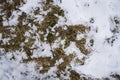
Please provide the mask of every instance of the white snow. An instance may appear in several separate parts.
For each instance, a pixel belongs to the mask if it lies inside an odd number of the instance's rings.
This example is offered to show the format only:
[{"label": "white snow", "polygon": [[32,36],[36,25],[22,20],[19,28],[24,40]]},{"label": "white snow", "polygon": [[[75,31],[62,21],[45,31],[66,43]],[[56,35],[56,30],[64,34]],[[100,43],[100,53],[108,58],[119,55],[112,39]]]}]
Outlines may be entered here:
[{"label": "white snow", "polygon": [[[59,0],[54,0],[55,3],[53,4],[59,5],[64,11],[65,9],[65,15],[68,21],[65,23],[74,25],[75,24],[85,24],[92,26],[92,31],[88,34],[87,34],[89,38],[93,38],[94,40],[93,52],[88,56],[87,57],[87,58],[84,65],[74,65],[74,63],[71,64],[73,69],[77,71],[86,75],[90,75],[95,77],[97,78],[108,77],[112,74],[110,73],[116,73],[120,74],[120,58],[119,60],[120,54],[120,35],[119,33],[113,34],[110,30],[111,26],[116,26],[111,22],[111,18],[115,16],[116,16],[120,17],[120,0],[62,0],[62,3],[59,2]],[[3,56],[2,57],[0,52],[0,80],[34,80],[34,75],[39,75],[34,71],[35,63],[30,63],[26,65],[22,63],[19,63],[19,60],[20,62],[22,58],[26,58],[26,56],[24,53],[20,52],[14,52]],[[34,51],[34,55],[32,57],[40,56],[45,57],[52,56],[51,49],[51,47],[47,44],[45,43],[41,43],[37,41],[36,40],[35,45],[40,48],[36,51]],[[32,14],[32,10],[36,8],[37,7],[41,7],[40,2],[42,0],[26,0],[26,4],[25,4],[19,8],[22,12],[26,12],[28,14]],[[72,41],[69,47],[65,49],[66,54],[74,53],[74,51],[77,55],[77,57],[81,58],[84,56],[75,45],[74,41],[73,43]],[[4,22],[3,21],[4,25],[15,25],[17,22],[18,15],[21,13],[13,12],[14,18],[10,18],[10,20],[9,22],[5,21]],[[114,42],[113,45],[107,43],[106,39],[111,37],[114,36],[115,34],[117,38]],[[58,70],[57,69],[56,67],[52,67],[46,74],[46,75],[53,74],[55,75],[54,71]],[[57,25],[64,25],[64,24],[65,18],[64,20],[61,16],[59,22]],[[14,53],[17,58],[16,61],[12,60],[13,61],[8,60],[12,57],[12,53],[13,55]],[[25,77],[26,76],[21,75],[21,72],[26,72],[24,71],[28,72],[29,76]],[[89,22],[91,18],[94,18],[95,23],[91,23]],[[3,43],[7,43],[9,39],[5,39]],[[46,76],[41,74],[40,73],[41,76],[38,77],[44,78]],[[38,20],[41,20],[42,16],[38,16]],[[78,40],[79,39],[84,36],[77,36]],[[62,62],[62,59],[61,59],[55,64]],[[30,34],[26,32],[26,36],[30,36]],[[2,38],[1,33],[0,35],[0,41]],[[94,32],[97,28],[98,32]],[[57,46],[57,42],[55,46],[56,48]],[[42,49],[44,49],[43,51],[42,53]],[[1,48],[0,51],[1,53]]]},{"label": "white snow", "polygon": [[31,0],[26,0],[25,3],[26,1],[25,6],[24,4],[21,8],[20,6],[20,10],[27,13],[28,14],[30,14],[34,8],[35,9],[37,7],[41,7],[41,5],[39,4],[41,0],[33,0],[35,1]]},{"label": "white snow", "polygon": [[[68,13],[66,13],[67,18],[71,23],[72,24],[77,24],[85,22],[85,23],[89,23],[90,18],[94,18],[95,22],[91,24],[93,29],[98,29],[98,32],[96,33],[90,34],[87,36],[92,36],[92,37],[94,40],[95,41],[93,49],[94,50],[86,61],[85,65],[81,66],[71,66],[75,69],[80,72],[84,74],[91,75],[95,77],[101,78],[102,77],[106,77],[110,75],[112,73],[120,73],[120,58],[119,60],[120,52],[120,42],[119,44],[120,39],[120,35],[117,35],[118,39],[113,43],[113,46],[110,46],[112,45],[106,43],[105,39],[108,38],[109,38],[115,34],[111,33],[110,28],[111,26],[110,17],[116,16],[120,17],[120,0],[62,0],[62,3],[57,4]],[[73,50],[73,47],[72,47],[68,49],[71,50]]]}]

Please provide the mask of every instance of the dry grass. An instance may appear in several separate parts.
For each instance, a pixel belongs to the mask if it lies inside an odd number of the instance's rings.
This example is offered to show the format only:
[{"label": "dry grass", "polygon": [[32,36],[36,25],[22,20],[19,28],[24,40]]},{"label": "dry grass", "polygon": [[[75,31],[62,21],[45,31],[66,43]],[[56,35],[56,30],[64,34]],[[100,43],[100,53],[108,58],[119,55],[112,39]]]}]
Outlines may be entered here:
[{"label": "dry grass", "polygon": [[64,56],[65,56],[64,52],[62,48],[56,48],[52,51],[53,53],[54,58],[53,56],[53,58],[49,57],[45,57],[33,58],[24,59],[23,61],[24,63],[32,61],[35,61],[37,63],[37,67],[42,66],[43,68],[44,69],[40,70],[40,73],[46,73],[49,69],[55,65],[56,61],[57,60],[58,60]]},{"label": "dry grass", "polygon": [[19,10],[18,7],[19,6],[25,3],[24,0],[12,0],[12,2],[9,2],[5,0],[0,2],[2,3],[2,6],[0,8],[2,9],[1,12],[2,14],[4,11],[6,19],[8,20],[12,14],[12,11],[15,10]]},{"label": "dry grass", "polygon": [[80,80],[80,76],[76,71],[72,70],[70,72],[70,80]]},{"label": "dry grass", "polygon": [[[3,40],[5,38],[10,38],[9,42],[5,44],[4,45],[2,41],[0,44],[1,44],[0,47],[5,49],[6,52],[10,52],[14,51],[19,50],[22,48],[22,46],[20,46],[22,42],[23,44],[26,38],[24,35],[26,31],[28,31],[30,29],[29,26],[22,26],[18,25],[16,26],[10,26],[5,28],[4,26],[3,29],[2,36]],[[31,54],[30,51],[31,53],[30,48],[33,44],[35,40],[33,38],[29,38],[27,44],[26,42],[24,46],[23,46],[23,48],[27,55]],[[12,29],[15,29],[15,31],[12,31]],[[15,35],[14,37],[12,36]]]},{"label": "dry grass", "polygon": [[67,56],[65,56],[63,57],[64,63],[63,61],[60,65],[59,64],[57,68],[61,71],[63,71],[67,68],[65,67],[68,66],[72,60],[74,56],[75,55],[71,54]]},{"label": "dry grass", "polygon": [[[51,9],[50,13],[49,11],[48,14],[44,16],[44,19],[41,24],[37,23],[39,24],[34,24],[38,26],[37,29],[38,27],[38,33],[40,29],[41,32],[43,32],[43,34],[40,34],[40,40],[44,42],[45,42],[44,37],[45,39],[44,35],[47,34],[47,38],[46,42],[51,44],[52,43],[56,40],[54,39],[57,39],[55,35],[57,35],[52,32],[51,31],[51,30],[57,23],[59,19],[55,14],[60,15],[58,16],[63,16],[64,12],[65,11],[61,10],[61,8],[57,6],[55,6],[49,3],[50,1],[51,3],[51,0],[49,1],[45,4],[45,2],[43,8],[45,8],[45,10],[47,10]],[[49,30],[49,33],[47,33],[47,30]]]},{"label": "dry grass", "polygon": [[37,67],[38,67],[42,66],[43,68],[44,69],[40,70],[40,73],[44,73],[48,72],[48,71],[51,67],[55,66],[56,61],[61,59],[62,57],[64,61],[65,62],[63,62],[57,66],[58,70],[60,71],[64,71],[65,70],[67,65],[69,65],[72,60],[74,56],[73,54],[67,55],[69,56],[65,55],[65,53],[62,48],[57,48],[53,49],[52,53],[53,51],[53,58],[49,57],[45,57],[33,58],[24,59],[23,62],[26,63],[32,61],[36,62],[37,64],[36,68]]},{"label": "dry grass", "polygon": [[82,40],[77,40],[76,43],[76,45],[84,55],[86,55],[90,53],[85,47],[86,41],[86,39],[84,38],[80,39]]},{"label": "dry grass", "polygon": [[85,61],[85,57],[84,57],[81,59],[76,58],[75,60],[75,64],[76,63],[80,65],[84,65]]},{"label": "dry grass", "polygon": [[54,62],[53,64],[52,61],[50,57],[41,57],[37,58],[32,58],[24,59],[23,62],[26,63],[31,61],[35,61],[37,63],[36,68],[39,68],[41,65],[43,68],[41,71],[40,69],[40,73],[45,73],[49,70],[52,65],[53,67]]},{"label": "dry grass", "polygon": [[69,47],[70,43],[70,40],[66,39],[65,42],[64,48],[65,48]]},{"label": "dry grass", "polygon": [[45,33],[46,33],[46,29],[48,29],[55,26],[55,23],[56,25],[58,21],[58,17],[55,16],[53,12],[49,12],[45,17],[43,21],[42,22],[41,27],[40,25],[40,30]]},{"label": "dry grass", "polygon": [[81,25],[69,25],[68,27],[67,25],[67,30],[65,30],[60,27],[59,27],[55,29],[57,33],[58,31],[60,33],[59,36],[63,39],[65,39],[65,37],[71,41],[75,41],[76,39],[77,34],[79,33],[83,34],[89,31],[89,28],[85,27],[87,26]]},{"label": "dry grass", "polygon": [[[0,24],[1,28],[0,29],[0,33],[2,33],[2,37],[3,39],[8,38],[10,38],[10,40],[7,44],[3,44],[3,41],[0,41],[0,48],[4,48],[6,52],[9,52],[18,50],[23,49],[27,56],[27,59],[23,59],[23,63],[31,62],[32,61],[36,62],[36,69],[40,67],[41,66],[44,68],[38,72],[42,73],[42,74],[47,72],[51,69],[50,68],[55,66],[56,61],[58,61],[63,58],[63,62],[62,63],[57,65],[58,71],[59,72],[63,72],[65,71],[67,66],[69,66],[71,62],[74,58],[74,54],[66,55],[63,48],[59,46],[58,47],[58,48],[51,49],[51,50],[53,57],[54,58],[48,57],[44,57],[32,58],[30,57],[34,54],[33,51],[34,49],[31,48],[34,43],[35,43],[35,39],[33,38],[34,34],[38,34],[40,37],[38,38],[42,41],[40,42],[45,42],[49,44],[51,44],[50,46],[52,46],[52,43],[54,43],[59,37],[61,40],[65,40],[64,48],[65,48],[69,47],[70,43],[71,42],[75,42],[77,47],[78,47],[81,52],[86,55],[90,53],[85,47],[86,41],[85,37],[80,40],[77,40],[76,38],[78,34],[85,34],[89,32],[90,30],[91,29],[86,26],[82,25],[68,25],[60,26],[56,27],[56,23],[57,24],[59,19],[56,15],[64,17],[64,11],[59,7],[52,4],[53,0],[45,0],[47,1],[43,1],[43,10],[45,11],[51,9],[51,11],[46,14],[48,15],[44,15],[44,19],[40,24],[39,21],[35,21],[35,19],[31,18],[31,16],[23,12],[22,13],[19,17],[18,19],[19,23],[15,26],[3,26],[1,22],[3,21],[1,17],[0,18]],[[13,10],[17,9],[17,7],[21,5],[22,0],[17,0],[19,1],[13,0],[15,1],[13,2],[17,4],[11,4],[6,2],[5,3],[3,6],[3,12],[5,12],[6,19],[9,19]],[[70,70],[70,76],[71,80],[78,80],[80,77],[80,75],[76,72],[72,70],[71,72]],[[33,25],[35,25],[37,29],[35,33],[30,33],[31,37],[27,37],[25,36],[25,32],[28,32],[30,29],[32,32],[32,28],[30,27]],[[39,15],[40,14],[40,10],[38,7],[34,12],[35,15]],[[84,64],[84,60],[79,60],[79,59],[75,61],[78,61],[82,65]],[[90,40],[91,46],[95,45],[94,44],[94,40]],[[50,30],[54,28],[55,28],[55,32]],[[62,28],[67,27],[66,31]],[[28,26],[28,25],[29,22],[32,25],[30,26]],[[22,23],[24,22],[28,22],[28,23],[24,24]],[[25,42],[26,39],[28,39],[28,42]],[[12,31],[13,28],[16,31]],[[59,33],[59,34],[57,37],[56,34]],[[21,46],[21,43],[25,44]],[[14,37],[12,36],[15,35]],[[47,39],[46,41],[45,38]],[[46,37],[44,36],[46,35]]]},{"label": "dry grass", "polygon": [[118,74],[114,74],[110,76],[114,78],[117,80],[120,80],[120,75]]}]

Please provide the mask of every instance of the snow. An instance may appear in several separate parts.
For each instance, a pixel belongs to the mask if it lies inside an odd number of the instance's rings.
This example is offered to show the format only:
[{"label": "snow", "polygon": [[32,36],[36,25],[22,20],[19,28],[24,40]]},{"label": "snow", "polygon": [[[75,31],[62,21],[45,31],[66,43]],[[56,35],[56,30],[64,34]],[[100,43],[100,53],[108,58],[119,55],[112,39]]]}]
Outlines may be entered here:
[{"label": "snow", "polygon": [[20,6],[20,10],[27,13],[27,14],[31,13],[33,9],[36,9],[34,8],[41,6],[39,5],[40,1],[38,0],[33,0],[35,1],[31,0],[26,0],[25,6],[24,4],[21,8]]},{"label": "snow", "polygon": [[[63,0],[62,3],[57,4],[62,7],[61,8],[65,10],[66,12],[67,19],[72,23],[70,24],[79,24],[84,22],[85,23],[89,23],[90,18],[94,18],[95,22],[91,24],[93,29],[98,29],[98,31],[96,34],[94,31],[90,34],[87,36],[92,36],[92,37],[94,40],[95,41],[93,49],[94,50],[86,61],[85,65],[81,66],[71,66],[75,69],[80,72],[84,74],[91,75],[95,77],[101,78],[102,77],[106,77],[110,75],[112,73],[120,73],[120,58],[119,60],[120,52],[120,42],[119,44],[120,39],[120,35],[117,35],[118,38],[114,43],[112,47],[111,45],[106,43],[105,39],[110,37],[114,35],[110,30],[111,25],[110,18],[112,16],[119,16],[120,18],[120,0]],[[72,46],[69,50],[73,50],[73,48],[77,49],[76,48]]]},{"label": "snow", "polygon": [[72,53],[76,53],[76,55],[80,58],[82,58],[84,55],[80,52],[79,48],[76,47],[75,42],[71,42],[69,48],[68,46],[65,50],[65,53],[68,55]]},{"label": "snow", "polygon": [[[58,5],[65,11],[65,15],[67,19],[67,22],[65,22],[65,19],[61,17],[60,17],[59,21],[57,25],[72,24],[72,25],[81,24],[90,25],[92,31],[91,31],[87,34],[87,38],[90,39],[94,39],[94,46],[92,47],[93,51],[88,55],[84,65],[74,65],[76,64],[72,62],[71,64],[72,68],[78,72],[86,75],[90,75],[96,78],[109,77],[112,73],[116,73],[120,74],[120,58],[119,60],[120,52],[120,34],[118,33],[114,34],[110,31],[111,27],[115,28],[115,24],[111,22],[111,18],[116,17],[114,16],[120,17],[120,0],[62,0],[62,2],[61,4],[58,0],[54,0],[54,4]],[[38,76],[38,75],[35,71],[35,63],[33,62],[28,63],[27,65],[23,63],[20,63],[18,62],[22,60],[22,58],[26,58],[26,55],[22,52],[17,51],[12,53],[12,52],[6,55],[2,54],[5,56],[1,56],[1,48],[0,50],[0,80],[34,80],[34,75]],[[35,51],[34,50],[34,55],[31,57],[39,57],[37,56],[44,57],[48,57],[52,56],[51,49],[50,45],[49,45],[45,43],[40,43],[39,40],[36,39],[36,41],[34,45],[35,46],[41,48]],[[26,4],[25,4],[19,8],[22,12],[26,12],[28,14],[33,15],[31,11],[37,7],[41,7],[40,2],[42,0],[26,0]],[[71,42],[70,46],[64,50],[67,55],[71,54],[72,53],[76,53],[78,58],[82,58],[84,56],[75,45],[75,43],[73,42]],[[9,25],[13,25],[17,24],[17,19],[21,12],[18,12],[14,11],[13,14],[14,18],[10,18],[10,20],[9,22],[5,21],[3,22],[4,26]],[[56,67],[57,66],[53,67],[44,75],[40,74],[40,76],[38,77],[44,78],[48,75],[55,75],[54,71],[58,70],[57,69]],[[113,45],[107,43],[106,39],[112,37],[112,36],[116,36],[118,38],[114,41]],[[28,72],[28,75],[30,75],[26,77],[22,75],[21,75],[21,72]],[[16,61],[12,60],[8,60],[12,57],[13,53],[16,57]],[[56,65],[61,63],[64,60],[60,59],[56,64]],[[40,16],[36,16],[38,19],[38,21],[42,19],[42,17]],[[90,23],[90,19],[92,18],[94,19],[94,23]],[[77,39],[81,39],[84,35],[79,36],[78,34]],[[3,39],[4,43],[7,43],[9,39]],[[30,36],[30,33],[26,32],[25,34],[26,36]],[[59,44],[56,43],[56,44],[51,47],[57,47]],[[2,36],[0,33],[0,40],[2,40]],[[61,44],[65,43],[64,42],[61,41]],[[58,78],[54,79],[57,80],[57,79]],[[118,25],[119,26],[120,28],[120,25]],[[97,33],[96,31],[97,28]]]}]

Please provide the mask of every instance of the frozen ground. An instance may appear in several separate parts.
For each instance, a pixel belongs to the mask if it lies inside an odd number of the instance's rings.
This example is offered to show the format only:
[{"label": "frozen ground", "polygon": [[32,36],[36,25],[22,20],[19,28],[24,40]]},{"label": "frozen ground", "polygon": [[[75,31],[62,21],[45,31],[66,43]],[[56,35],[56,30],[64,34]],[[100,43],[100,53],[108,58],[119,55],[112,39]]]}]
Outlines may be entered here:
[{"label": "frozen ground", "polygon": [[[60,0],[53,0],[52,4],[57,5],[63,9],[65,13],[66,21],[61,16],[57,25],[77,25],[82,24],[88,26],[90,26],[91,29],[89,33],[84,35],[78,35],[77,38],[81,40],[81,36],[86,36],[87,40],[93,39],[94,41],[94,45],[89,49],[93,50],[87,55],[82,54],[80,50],[76,47],[74,42],[71,42],[69,47],[65,49],[64,50],[66,55],[68,55],[71,53],[76,53],[76,58],[82,59],[85,55],[85,60],[84,65],[80,65],[76,63],[75,64],[74,58],[72,62],[68,65],[70,65],[72,70],[74,70],[78,73],[86,76],[87,77],[98,78],[102,80],[104,78],[108,78],[111,80],[117,80],[113,78],[112,79],[111,75],[116,74],[120,75],[120,24],[120,0]],[[13,52],[7,52],[6,54],[2,47],[0,47],[0,80],[36,80],[38,79],[47,80],[45,79],[58,80],[62,78],[53,78],[55,77],[46,78],[46,76],[52,76],[50,75],[56,76],[55,72],[57,69],[56,65],[58,65],[63,62],[62,58],[56,61],[55,66],[51,67],[49,71],[48,72],[44,74],[40,74],[40,73],[36,71],[35,63],[34,62],[24,63],[23,64],[22,59],[26,59],[27,57],[22,50],[18,50]],[[17,19],[20,14],[21,16],[22,12],[24,12],[28,15],[40,22],[41,21],[43,20],[43,16],[39,15],[34,15],[32,11],[33,11],[38,8],[42,9],[42,1],[44,0],[25,0],[25,4],[19,6],[20,11],[14,10],[11,15],[16,17],[10,17],[8,21],[6,20],[4,16],[2,18],[4,19],[3,24],[3,26],[15,25],[18,23]],[[43,42],[40,42],[38,38],[39,34],[35,34],[38,36],[34,36],[35,40],[36,40],[32,47],[34,48],[36,46],[39,48],[33,52],[32,58],[37,57],[53,57],[52,54],[51,49],[51,45],[48,44]],[[29,37],[33,31],[33,34],[36,30],[36,28],[34,24],[32,27],[32,32],[30,31],[27,33],[26,31],[26,36]],[[6,43],[10,40],[8,39],[2,39],[2,34],[0,31],[0,40],[1,40],[5,43]],[[42,10],[41,13],[45,15],[51,10],[45,11]],[[55,42],[52,46],[53,48],[59,46]],[[70,79],[68,75],[62,77],[64,78],[62,79]],[[87,48],[91,47],[86,42],[86,48]],[[44,68],[41,66],[39,66],[39,70],[40,69]],[[26,22],[25,20],[23,24],[26,24],[27,20]],[[0,15],[1,15],[5,14],[1,12]],[[61,41],[61,44],[64,43],[64,41]],[[69,74],[70,73],[66,71],[67,74]],[[13,57],[14,54],[15,60]]]},{"label": "frozen ground", "polygon": [[[90,25],[92,25],[93,30],[97,29],[98,32],[96,33],[91,32],[88,36],[94,38],[95,42],[94,47],[93,46],[94,51],[91,54],[86,61],[86,64],[82,66],[73,66],[75,69],[85,74],[92,75],[96,77],[106,77],[110,75],[112,73],[116,73],[120,74],[120,58],[119,60],[120,52],[120,36],[119,32],[117,33],[113,33],[111,32],[111,28],[115,28],[115,23],[110,20],[114,18],[115,17],[120,17],[120,10],[119,5],[120,7],[120,1],[118,0],[63,0],[61,4],[59,4],[63,9],[67,11],[67,17],[70,22],[70,24],[77,24],[82,23]],[[107,43],[106,39],[112,37],[114,36],[117,38],[113,43],[109,44]],[[94,19],[94,23],[89,23],[89,22],[92,17]],[[120,24],[118,24],[118,29],[120,29]]]}]

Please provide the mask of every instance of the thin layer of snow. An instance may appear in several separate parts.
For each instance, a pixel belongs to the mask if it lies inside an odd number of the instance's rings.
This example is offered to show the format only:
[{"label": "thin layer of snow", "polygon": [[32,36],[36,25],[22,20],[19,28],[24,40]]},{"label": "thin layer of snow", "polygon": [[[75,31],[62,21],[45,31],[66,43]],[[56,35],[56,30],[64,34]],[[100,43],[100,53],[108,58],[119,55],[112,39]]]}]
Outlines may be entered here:
[{"label": "thin layer of snow", "polygon": [[76,56],[77,54],[77,57],[82,58],[84,55],[80,52],[79,48],[76,47],[75,42],[71,42],[69,48],[68,46],[65,50],[65,53],[68,55],[72,53],[74,54],[74,52]]},{"label": "thin layer of snow", "polygon": [[32,10],[36,8],[36,7],[40,7],[41,6],[40,3],[41,0],[33,0],[35,1],[31,0],[26,0],[25,3],[26,1],[25,5],[21,6],[20,9],[22,11],[27,13],[28,14],[32,12]]},{"label": "thin layer of snow", "polygon": [[[120,54],[120,44],[119,46],[120,36],[118,35],[117,34],[118,39],[113,43],[113,46],[112,46],[105,41],[107,37],[108,38],[109,38],[114,35],[110,30],[111,25],[110,18],[111,17],[116,16],[120,17],[120,0],[62,0],[62,3],[57,2],[57,0],[55,0],[59,6],[67,12],[66,15],[67,19],[72,23],[70,24],[79,24],[83,22],[85,22],[89,23],[90,19],[93,18],[94,18],[94,23],[91,23],[93,29],[98,29],[98,31],[96,34],[93,30],[93,33],[92,33],[87,36],[91,36],[94,40],[94,44],[93,48],[94,50],[89,57],[86,62],[85,65],[81,66],[71,66],[78,71],[79,71],[84,74],[91,75],[99,78],[103,77],[107,77],[108,76],[112,73],[120,73],[120,62],[119,58]],[[72,47],[68,49],[71,50],[73,50],[73,47]]]},{"label": "thin layer of snow", "polygon": [[[28,65],[21,63],[20,65],[19,61],[23,59],[22,58],[21,52],[17,52],[15,53],[16,55],[16,59],[15,60],[10,60],[10,57],[12,59],[12,53],[8,53],[8,55],[5,55],[0,58],[0,80],[31,80],[32,79],[33,80],[33,73],[35,76],[36,73],[34,69],[35,63],[26,64]],[[22,73],[25,73],[29,75],[29,76],[26,77],[25,75],[22,75]],[[31,73],[28,72],[29,70],[30,72]]]}]

